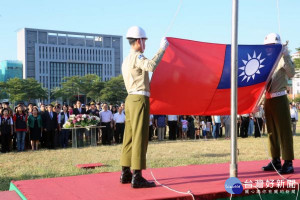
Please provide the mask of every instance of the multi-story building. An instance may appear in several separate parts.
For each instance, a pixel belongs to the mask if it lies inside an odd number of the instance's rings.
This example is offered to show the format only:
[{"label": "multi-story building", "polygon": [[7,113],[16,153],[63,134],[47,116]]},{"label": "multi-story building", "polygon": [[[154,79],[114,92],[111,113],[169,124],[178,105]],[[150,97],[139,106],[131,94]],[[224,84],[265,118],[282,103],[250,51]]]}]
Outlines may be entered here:
[{"label": "multi-story building", "polygon": [[[289,79],[289,83],[291,82],[292,98],[294,99],[296,96],[300,94],[300,71],[296,69],[296,73],[294,77],[290,80]],[[300,53],[299,51],[291,55],[292,60],[299,59],[300,57]]]},{"label": "multi-story building", "polygon": [[295,59],[299,59],[300,57],[300,51],[297,52],[291,55],[292,59],[294,60]]},{"label": "multi-story building", "polygon": [[5,60],[0,62],[0,81],[3,82],[4,82],[11,78],[15,78],[16,77],[21,79],[23,78],[22,73],[22,62],[14,60]]},{"label": "multi-story building", "polygon": [[122,36],[87,33],[69,32],[64,31],[44,30],[40,29],[24,28],[18,32],[18,60],[22,61],[23,65],[23,78],[34,78],[40,82],[44,87],[49,89],[49,91],[56,87],[60,87],[60,84],[65,76],[83,76],[87,74],[96,74],[101,77],[101,81],[106,81],[113,77],[117,76],[121,74],[122,54]]},{"label": "multi-story building", "polygon": [[292,92],[293,98],[300,94],[300,72],[298,71],[296,71],[296,73],[294,77],[292,79]]}]

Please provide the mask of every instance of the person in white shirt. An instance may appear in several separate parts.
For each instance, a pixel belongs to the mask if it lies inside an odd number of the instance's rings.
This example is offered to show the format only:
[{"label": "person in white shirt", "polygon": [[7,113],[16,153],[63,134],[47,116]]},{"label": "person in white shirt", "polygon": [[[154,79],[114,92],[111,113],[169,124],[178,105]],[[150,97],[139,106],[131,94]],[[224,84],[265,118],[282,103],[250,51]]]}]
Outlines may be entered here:
[{"label": "person in white shirt", "polygon": [[100,119],[101,123],[101,126],[105,126],[106,127],[102,128],[102,144],[105,145],[111,145],[112,136],[111,135],[112,130],[111,130],[113,126],[113,116],[111,111],[109,110],[108,109],[108,105],[105,103],[104,102],[102,109],[103,109],[99,114]]},{"label": "person in white shirt", "polygon": [[121,105],[120,106],[122,107],[122,111],[125,115],[125,103],[121,103]]},{"label": "person in white shirt", "polygon": [[115,136],[114,134],[116,144],[123,143],[123,139],[125,126],[125,115],[121,106],[118,108],[118,112],[114,114],[113,118],[114,124]]},{"label": "person in white shirt", "polygon": [[169,140],[176,140],[176,132],[177,124],[179,120],[177,119],[179,119],[177,115],[168,115],[167,118],[168,119],[167,124],[169,127]]},{"label": "person in white shirt", "polygon": [[295,137],[296,134],[296,127],[298,119],[298,113],[297,108],[292,104],[294,103],[290,103],[290,112],[291,116],[292,128],[292,132]]}]

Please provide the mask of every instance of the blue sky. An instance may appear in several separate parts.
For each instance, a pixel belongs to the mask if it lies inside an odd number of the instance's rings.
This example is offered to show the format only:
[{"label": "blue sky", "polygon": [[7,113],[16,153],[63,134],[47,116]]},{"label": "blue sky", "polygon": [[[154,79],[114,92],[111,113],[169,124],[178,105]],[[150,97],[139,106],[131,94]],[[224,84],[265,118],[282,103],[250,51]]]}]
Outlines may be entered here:
[{"label": "blue sky", "polygon": [[[158,48],[160,41],[171,22],[179,4],[180,0],[159,0],[143,1],[132,0],[128,1],[120,0],[109,1],[99,0],[87,0],[83,1],[75,0],[45,0],[41,1],[35,0],[16,0],[8,1],[2,0],[0,3],[0,60],[11,59],[17,59],[17,31],[23,27],[81,32],[101,33],[106,34],[125,35],[128,28],[133,25],[139,25],[145,29],[149,38],[146,44],[146,50],[145,55],[151,58]],[[182,38],[200,41],[218,43],[231,43],[231,0],[183,0],[181,9],[172,27],[167,36]],[[277,14],[277,0],[241,0],[239,4],[239,44],[261,44],[266,34],[273,32],[279,32]],[[279,0],[280,12],[280,31],[283,41],[289,40],[289,47],[292,52],[295,52],[295,48],[300,46],[300,28],[299,24],[300,14],[299,10],[300,6],[300,0],[289,0],[287,1]],[[129,46],[124,38],[124,57],[129,51]]]}]

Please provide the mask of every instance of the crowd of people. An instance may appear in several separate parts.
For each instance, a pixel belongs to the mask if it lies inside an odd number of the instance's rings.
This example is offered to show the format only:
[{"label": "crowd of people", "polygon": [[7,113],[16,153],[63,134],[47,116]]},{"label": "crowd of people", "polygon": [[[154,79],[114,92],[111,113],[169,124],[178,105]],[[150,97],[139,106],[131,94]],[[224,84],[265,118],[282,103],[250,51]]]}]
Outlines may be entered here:
[{"label": "crowd of people", "polygon": [[[125,104],[121,104],[119,107],[110,105],[109,109],[106,103],[101,104],[92,102],[86,105],[82,104],[79,100],[75,104],[71,105],[64,104],[62,105],[58,104],[54,105],[50,104],[47,105],[43,104],[37,105],[30,103],[26,106],[23,104],[18,104],[14,109],[10,107],[9,102],[3,102],[0,106],[0,122],[1,126],[0,130],[1,152],[4,153],[16,150],[19,152],[28,149],[37,150],[40,148],[46,148],[51,149],[68,147],[71,139],[70,130],[63,128],[71,115],[86,114],[100,117],[102,129],[100,130],[97,139],[101,140],[103,144],[111,144],[111,140],[114,138],[114,143],[120,143],[123,138],[125,123],[125,116],[123,110]],[[82,139],[88,142],[89,140],[89,131],[84,131]],[[114,133],[114,137],[110,135]]]},{"label": "crowd of people", "polygon": [[[40,106],[30,103],[26,106],[23,104],[18,104],[13,110],[8,102],[0,103],[0,111],[1,115],[0,122],[1,126],[0,130],[1,148],[2,153],[13,151],[36,150],[40,148],[47,148],[51,149],[68,147],[71,139],[70,129],[64,129],[63,126],[72,114],[87,114],[100,117],[102,128],[99,128],[97,132],[97,141],[104,145],[119,144],[123,142],[126,117],[124,102],[120,106],[103,103],[98,103],[92,102],[85,105],[78,101],[72,105],[63,104],[49,105],[41,104]],[[202,139],[206,140],[210,138],[215,139],[222,137],[226,139],[230,139],[230,116],[206,116],[152,115],[151,113],[149,127],[149,141],[154,139],[158,141],[182,139]],[[238,137],[245,138],[249,136],[258,137],[266,133],[264,111],[262,104],[254,113],[238,115],[237,128],[237,133]],[[291,103],[290,107],[293,135],[296,135],[296,124],[298,120],[298,110],[295,105]],[[82,134],[82,143],[84,139],[88,144],[90,135],[89,131],[84,130],[78,134]]]},{"label": "crowd of people", "polygon": [[[211,138],[216,139],[223,136],[223,131],[225,139],[230,139],[230,127],[231,121],[229,115],[221,116],[190,116],[182,115],[184,116],[170,115],[160,115],[152,116],[151,114],[150,118],[149,141],[155,134],[158,138],[158,140],[162,140],[166,139],[166,128],[169,128],[169,140],[184,139],[199,139],[201,138],[206,139]],[[243,138],[252,137],[256,138],[266,134],[266,122],[264,110],[262,103],[253,113],[245,114],[237,116],[237,136]],[[296,126],[298,119],[298,109],[294,103],[290,103],[290,109],[293,135],[296,136]],[[153,124],[156,129],[156,134],[153,132]]]}]

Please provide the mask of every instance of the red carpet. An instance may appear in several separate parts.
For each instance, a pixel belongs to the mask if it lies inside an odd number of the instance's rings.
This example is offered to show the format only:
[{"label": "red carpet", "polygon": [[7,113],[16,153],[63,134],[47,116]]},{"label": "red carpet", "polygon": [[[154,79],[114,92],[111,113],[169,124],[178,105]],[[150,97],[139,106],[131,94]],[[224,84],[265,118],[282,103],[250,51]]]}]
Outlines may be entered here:
[{"label": "red carpet", "polygon": [[[168,190],[160,186],[155,188],[141,189],[132,189],[129,184],[124,185],[119,183],[120,172],[115,172],[111,173],[103,173],[77,176],[19,181],[12,182],[20,192],[29,200],[47,200],[62,199],[83,200],[106,199],[110,200],[123,199],[128,199],[132,200],[137,199],[191,199],[191,196],[177,193]],[[162,168],[152,169],[153,173],[159,182],[179,191],[186,192],[189,190],[195,195],[196,199],[215,199],[230,196],[224,189],[224,185],[229,176],[229,163],[222,164],[194,165],[178,167]],[[252,180],[254,184],[256,180],[262,180],[273,179],[276,181],[282,178],[275,172],[262,172],[260,167],[268,163],[268,161],[261,161],[239,162],[239,179],[243,182],[247,180]],[[295,180],[300,184],[300,160],[294,160],[295,173],[291,175],[287,175],[284,177]],[[148,180],[153,180],[148,168],[143,174]]]},{"label": "red carpet", "polygon": [[0,192],[0,200],[21,200],[21,199],[15,191],[3,191],[5,192]]}]

